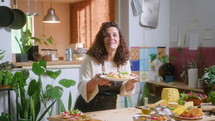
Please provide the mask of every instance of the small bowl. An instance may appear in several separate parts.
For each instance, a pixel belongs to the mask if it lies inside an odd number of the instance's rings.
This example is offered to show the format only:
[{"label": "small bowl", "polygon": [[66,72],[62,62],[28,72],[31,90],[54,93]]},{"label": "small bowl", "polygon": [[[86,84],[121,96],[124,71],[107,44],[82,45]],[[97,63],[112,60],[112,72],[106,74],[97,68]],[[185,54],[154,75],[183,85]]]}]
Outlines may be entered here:
[{"label": "small bowl", "polygon": [[150,121],[150,116],[146,116],[138,115],[139,116],[134,116],[133,119],[133,121]]}]

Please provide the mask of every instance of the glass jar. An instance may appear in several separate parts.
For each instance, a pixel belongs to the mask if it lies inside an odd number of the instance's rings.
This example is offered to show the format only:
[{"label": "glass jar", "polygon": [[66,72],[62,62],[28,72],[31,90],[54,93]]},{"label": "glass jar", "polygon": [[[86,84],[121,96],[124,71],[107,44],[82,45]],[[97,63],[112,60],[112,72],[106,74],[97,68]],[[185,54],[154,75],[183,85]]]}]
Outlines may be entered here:
[{"label": "glass jar", "polygon": [[42,49],[41,52],[42,50],[42,54],[43,60],[50,61],[52,61],[50,49]]},{"label": "glass jar", "polygon": [[52,61],[57,61],[58,59],[58,54],[57,49],[51,49],[51,55]]}]

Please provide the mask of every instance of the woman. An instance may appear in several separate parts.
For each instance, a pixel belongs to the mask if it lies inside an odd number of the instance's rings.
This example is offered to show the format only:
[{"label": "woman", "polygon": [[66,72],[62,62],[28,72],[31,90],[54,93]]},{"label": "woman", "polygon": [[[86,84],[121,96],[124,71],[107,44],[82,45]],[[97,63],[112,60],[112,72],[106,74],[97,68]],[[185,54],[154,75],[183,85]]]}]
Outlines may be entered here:
[{"label": "woman", "polygon": [[101,74],[113,72],[115,73],[122,72],[126,72],[131,73],[129,59],[129,51],[124,40],[120,31],[118,25],[112,22],[106,22],[102,24],[102,25],[99,31],[96,36],[95,40],[93,44],[86,53],[87,55],[84,60],[81,67],[80,76],[80,81],[78,85],[78,89],[80,94],[76,102],[75,109],[79,109],[83,112],[97,111],[101,110],[114,109],[116,108],[116,103],[117,95],[126,96],[132,95],[134,92],[135,84],[138,80],[138,76],[132,73],[131,76],[135,76],[135,78],[128,81],[122,82],[118,82],[104,79],[99,77]]}]

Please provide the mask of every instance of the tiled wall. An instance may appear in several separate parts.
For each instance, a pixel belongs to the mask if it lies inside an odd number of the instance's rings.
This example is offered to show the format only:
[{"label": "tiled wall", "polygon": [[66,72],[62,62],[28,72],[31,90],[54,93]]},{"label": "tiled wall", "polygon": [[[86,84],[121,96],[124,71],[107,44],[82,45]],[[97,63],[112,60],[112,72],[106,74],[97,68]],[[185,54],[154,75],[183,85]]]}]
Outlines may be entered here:
[{"label": "tiled wall", "polygon": [[138,76],[139,74],[140,80],[141,81],[155,80],[154,79],[154,78],[157,74],[157,72],[155,72],[151,69],[150,64],[150,55],[152,54],[156,54],[159,56],[157,57],[165,56],[165,49],[167,48],[163,47],[131,47],[131,68],[132,72],[137,74]]},{"label": "tiled wall", "polygon": [[[170,62],[173,64],[174,68],[174,80],[177,81],[185,81],[183,77],[181,77],[181,75],[185,69],[184,66],[186,63],[190,63],[192,62],[196,63],[199,71],[199,77],[200,79],[204,72],[204,68],[207,68],[213,65],[215,65],[215,57],[214,55],[215,51],[215,47],[199,47],[198,50],[189,50],[189,48],[169,48],[169,58],[174,57],[176,58],[172,60],[170,58]],[[150,66],[150,54],[158,54],[158,57],[165,56],[165,47],[131,47],[131,68],[133,73],[135,73],[140,76],[140,81],[144,81],[153,80],[154,76],[156,76],[157,75],[153,73]]]}]

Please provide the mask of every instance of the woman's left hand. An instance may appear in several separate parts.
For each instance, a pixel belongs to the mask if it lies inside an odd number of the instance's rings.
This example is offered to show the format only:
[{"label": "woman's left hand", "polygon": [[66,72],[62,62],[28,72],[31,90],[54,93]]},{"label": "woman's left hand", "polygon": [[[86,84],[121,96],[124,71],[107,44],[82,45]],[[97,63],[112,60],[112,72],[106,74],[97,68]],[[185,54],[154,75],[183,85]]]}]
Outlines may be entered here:
[{"label": "woman's left hand", "polygon": [[133,73],[131,73],[130,76],[135,77],[135,78],[128,81],[130,83],[135,83],[139,81],[139,76]]},{"label": "woman's left hand", "polygon": [[127,91],[129,91],[133,89],[134,87],[134,83],[138,82],[139,80],[139,76],[133,73],[129,75],[136,78],[128,80],[125,86]]}]

